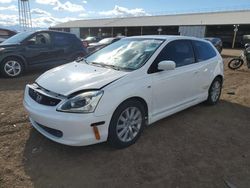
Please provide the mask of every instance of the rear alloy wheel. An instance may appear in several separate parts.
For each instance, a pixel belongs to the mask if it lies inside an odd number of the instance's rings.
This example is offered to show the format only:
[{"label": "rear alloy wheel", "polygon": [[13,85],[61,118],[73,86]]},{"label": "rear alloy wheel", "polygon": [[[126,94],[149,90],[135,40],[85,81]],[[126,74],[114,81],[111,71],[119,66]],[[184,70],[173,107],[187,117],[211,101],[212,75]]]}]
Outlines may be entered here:
[{"label": "rear alloy wheel", "polygon": [[222,86],[222,82],[220,78],[215,78],[215,79],[212,83],[209,89],[209,93],[208,98],[206,102],[208,103],[206,104],[212,105],[216,104],[219,100],[221,94]]},{"label": "rear alloy wheel", "polygon": [[143,130],[145,123],[145,110],[143,109],[143,105],[141,105],[141,103],[137,101],[132,100],[124,103],[119,106],[113,115],[110,125],[109,130],[109,138],[108,140],[110,144],[117,148],[122,148],[130,146],[130,145],[134,144],[139,137]]},{"label": "rear alloy wheel", "polygon": [[1,67],[1,71],[2,73],[5,77],[9,77],[13,78],[17,77],[21,75],[23,71],[23,65],[21,61],[19,59],[15,58],[7,58],[3,63]]}]

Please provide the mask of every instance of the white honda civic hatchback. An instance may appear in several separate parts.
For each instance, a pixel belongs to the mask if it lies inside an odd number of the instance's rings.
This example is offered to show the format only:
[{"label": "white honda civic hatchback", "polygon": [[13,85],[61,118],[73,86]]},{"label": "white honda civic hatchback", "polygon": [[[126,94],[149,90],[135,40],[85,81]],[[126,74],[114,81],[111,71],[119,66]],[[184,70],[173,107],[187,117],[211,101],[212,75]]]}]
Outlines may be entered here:
[{"label": "white honda civic hatchback", "polygon": [[24,105],[29,114],[31,124],[42,134],[48,138],[59,143],[75,146],[88,145],[107,141],[117,148],[123,148],[135,143],[140,136],[145,126],[153,123],[163,118],[204,101],[212,105],[217,103],[220,97],[223,80],[223,61],[220,55],[210,42],[196,38],[177,36],[141,36],[137,37],[127,37],[106,47],[90,55],[85,59],[80,59],[76,61],[50,70],[42,75],[31,85],[27,85],[25,90]]}]

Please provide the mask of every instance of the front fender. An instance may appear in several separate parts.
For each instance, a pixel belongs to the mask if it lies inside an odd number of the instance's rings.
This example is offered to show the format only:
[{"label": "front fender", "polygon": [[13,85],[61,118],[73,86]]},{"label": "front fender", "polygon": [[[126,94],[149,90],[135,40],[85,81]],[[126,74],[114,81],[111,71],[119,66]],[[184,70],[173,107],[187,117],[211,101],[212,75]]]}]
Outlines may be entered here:
[{"label": "front fender", "polygon": [[[142,99],[147,103],[148,109],[149,114],[148,115],[150,119],[150,112],[152,107],[151,103],[152,97],[151,83],[151,79],[152,78],[148,77],[141,78],[143,77],[135,79],[129,80],[125,79],[127,78],[123,78],[112,84],[106,88],[104,88],[104,94],[101,99],[99,103],[95,112],[96,117],[97,116],[101,116],[110,114],[112,115],[119,105],[126,100],[130,98],[137,97],[141,98]],[[130,79],[134,77],[130,76],[129,76]]]}]

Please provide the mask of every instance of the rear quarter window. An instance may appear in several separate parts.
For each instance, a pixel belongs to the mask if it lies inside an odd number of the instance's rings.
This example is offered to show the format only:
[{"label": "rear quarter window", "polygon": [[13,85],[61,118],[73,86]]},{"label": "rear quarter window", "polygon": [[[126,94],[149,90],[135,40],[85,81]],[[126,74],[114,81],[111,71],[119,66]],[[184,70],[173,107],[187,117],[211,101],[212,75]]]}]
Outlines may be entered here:
[{"label": "rear quarter window", "polygon": [[54,36],[54,40],[55,46],[69,46],[71,42],[71,37],[68,35],[67,34],[55,33]]},{"label": "rear quarter window", "polygon": [[217,54],[215,50],[213,49],[212,44],[207,43],[209,42],[197,41],[192,41],[194,48],[196,56],[196,58],[198,62],[207,60],[212,58],[216,56]]}]

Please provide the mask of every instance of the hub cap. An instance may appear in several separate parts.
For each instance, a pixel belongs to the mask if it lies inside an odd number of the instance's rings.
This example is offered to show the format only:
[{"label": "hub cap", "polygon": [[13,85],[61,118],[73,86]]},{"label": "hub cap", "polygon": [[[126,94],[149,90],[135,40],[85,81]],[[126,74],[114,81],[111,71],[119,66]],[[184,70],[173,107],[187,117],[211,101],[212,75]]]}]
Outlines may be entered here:
[{"label": "hub cap", "polygon": [[4,69],[5,73],[9,75],[10,76],[16,76],[20,74],[21,70],[21,66],[19,62],[12,60],[13,61],[9,61],[5,64]]},{"label": "hub cap", "polygon": [[129,107],[122,112],[118,120],[116,128],[116,132],[119,139],[123,142],[128,142],[134,139],[137,135],[138,134],[141,127],[142,121],[142,115],[140,110],[136,107]]},{"label": "hub cap", "polygon": [[211,89],[211,98],[213,102],[216,102],[218,99],[220,95],[221,89],[221,85],[219,81],[215,81]]}]

